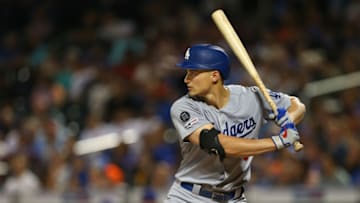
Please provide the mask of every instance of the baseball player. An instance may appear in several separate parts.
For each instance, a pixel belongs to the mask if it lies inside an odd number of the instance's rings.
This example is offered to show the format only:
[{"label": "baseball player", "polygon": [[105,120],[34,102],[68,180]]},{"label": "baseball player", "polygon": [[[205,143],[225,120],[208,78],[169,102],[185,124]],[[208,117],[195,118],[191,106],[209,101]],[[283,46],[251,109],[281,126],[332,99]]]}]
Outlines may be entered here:
[{"label": "baseball player", "polygon": [[[184,82],[187,86],[188,93],[174,102],[171,108],[171,115],[172,121],[180,137],[180,144],[183,159],[175,176],[175,180],[169,191],[165,202],[247,202],[244,194],[245,184],[249,181],[251,174],[251,164],[253,156],[282,149],[290,146],[300,138],[295,125],[303,118],[305,111],[305,106],[295,97],[278,92],[269,91],[271,96],[277,105],[279,113],[275,116],[259,91],[257,87],[247,87],[239,85],[224,85],[224,81],[229,75],[230,66],[229,57],[223,49],[217,46],[209,44],[196,44],[187,49],[184,59],[178,66],[186,70]],[[261,127],[268,120],[272,120],[281,128],[280,133],[269,138],[258,139]]]}]

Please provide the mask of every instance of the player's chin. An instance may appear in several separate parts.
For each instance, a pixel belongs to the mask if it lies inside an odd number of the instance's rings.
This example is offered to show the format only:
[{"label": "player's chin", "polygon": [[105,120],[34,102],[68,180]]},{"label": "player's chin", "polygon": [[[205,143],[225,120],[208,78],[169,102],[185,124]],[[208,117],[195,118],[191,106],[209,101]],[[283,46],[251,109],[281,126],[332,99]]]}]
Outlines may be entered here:
[{"label": "player's chin", "polygon": [[188,88],[188,95],[194,97],[192,96],[197,96],[197,94],[195,90],[193,89]]}]

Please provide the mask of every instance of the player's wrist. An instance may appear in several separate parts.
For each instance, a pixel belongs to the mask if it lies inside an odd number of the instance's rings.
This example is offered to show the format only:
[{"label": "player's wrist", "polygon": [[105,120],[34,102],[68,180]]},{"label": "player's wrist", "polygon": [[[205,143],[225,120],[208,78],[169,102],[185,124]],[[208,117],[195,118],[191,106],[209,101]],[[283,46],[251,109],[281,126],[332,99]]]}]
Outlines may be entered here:
[{"label": "player's wrist", "polygon": [[281,139],[282,138],[278,135],[274,136],[271,137],[271,138],[273,142],[274,143],[277,150],[281,150],[281,149],[285,148],[285,146]]}]

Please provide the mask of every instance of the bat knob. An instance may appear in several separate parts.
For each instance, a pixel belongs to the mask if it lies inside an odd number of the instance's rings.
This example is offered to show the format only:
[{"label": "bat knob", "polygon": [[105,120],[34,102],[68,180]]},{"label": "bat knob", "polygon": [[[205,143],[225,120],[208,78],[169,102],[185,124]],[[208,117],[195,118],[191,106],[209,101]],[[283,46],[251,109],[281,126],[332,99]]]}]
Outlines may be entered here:
[{"label": "bat knob", "polygon": [[304,145],[298,141],[293,144],[295,145],[293,145],[296,152],[301,151],[303,149]]}]

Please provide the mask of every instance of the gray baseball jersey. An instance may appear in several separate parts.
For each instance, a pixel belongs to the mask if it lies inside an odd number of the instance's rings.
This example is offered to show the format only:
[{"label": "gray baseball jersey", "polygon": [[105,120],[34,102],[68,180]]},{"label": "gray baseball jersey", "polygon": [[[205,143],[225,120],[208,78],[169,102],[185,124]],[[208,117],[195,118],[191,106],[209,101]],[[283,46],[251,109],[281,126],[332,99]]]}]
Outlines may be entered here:
[{"label": "gray baseball jersey", "polygon": [[[213,124],[215,128],[225,135],[249,139],[257,139],[262,125],[266,122],[267,116],[272,109],[265,101],[257,87],[246,87],[239,85],[227,85],[230,92],[230,98],[227,104],[223,108],[219,109],[207,104],[203,101],[197,100],[186,95],[174,102],[171,108],[171,117],[174,125],[180,137],[180,142],[182,157],[183,158],[175,177],[178,181],[200,184],[208,184],[213,186],[215,190],[222,191],[227,191],[237,189],[249,181],[251,173],[251,164],[253,157],[237,158],[226,157],[222,163],[217,156],[211,155],[200,149],[200,146],[191,143],[186,141],[186,137],[200,127],[207,124]],[[282,93],[269,91],[272,98],[279,108],[288,108],[290,105],[290,97]]]}]

